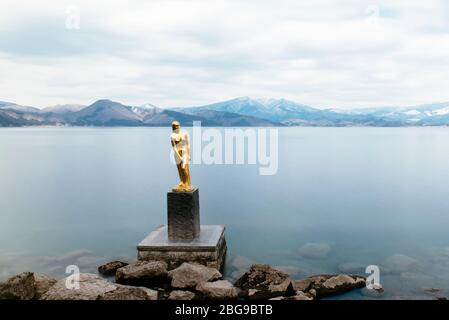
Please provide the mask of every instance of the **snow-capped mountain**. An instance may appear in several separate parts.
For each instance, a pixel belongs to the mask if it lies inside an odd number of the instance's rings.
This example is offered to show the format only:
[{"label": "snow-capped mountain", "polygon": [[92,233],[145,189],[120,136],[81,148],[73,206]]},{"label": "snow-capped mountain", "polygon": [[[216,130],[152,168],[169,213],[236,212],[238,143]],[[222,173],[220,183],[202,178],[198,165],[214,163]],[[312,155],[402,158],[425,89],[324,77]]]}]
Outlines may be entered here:
[{"label": "snow-capped mountain", "polygon": [[131,111],[140,116],[143,117],[150,115],[153,115],[162,112],[162,109],[157,107],[154,105],[148,103],[140,106],[133,106],[131,107]]},{"label": "snow-capped mountain", "polygon": [[210,110],[233,113],[254,117],[271,121],[279,122],[295,118],[307,116],[309,118],[314,114],[319,115],[322,111],[284,99],[252,99],[248,97],[241,97],[238,98],[208,105],[183,108],[176,108],[177,111],[193,114],[206,110]]},{"label": "snow-capped mountain", "polygon": [[206,105],[163,109],[151,104],[146,104],[139,106],[129,106],[106,99],[99,100],[88,106],[76,105],[62,105],[41,109],[24,106],[8,102],[0,102],[0,126],[60,125],[85,126],[169,126],[173,120],[178,120],[184,125],[190,126],[194,121],[201,121],[203,126],[445,126],[449,125],[449,102],[406,107],[396,107],[392,106],[375,108],[358,108],[350,110],[316,108],[301,104],[285,99],[252,99],[248,97],[243,97]]},{"label": "snow-capped mountain", "polygon": [[0,109],[6,109],[13,110],[21,112],[36,113],[40,113],[41,111],[40,109],[33,107],[20,105],[13,103],[8,102],[0,101]]},{"label": "snow-capped mountain", "polygon": [[358,109],[349,111],[348,114],[362,114],[369,115],[384,119],[388,119],[401,122],[404,125],[418,125],[422,126],[429,125],[449,125],[449,102],[445,103],[439,103],[429,104],[407,107],[390,107],[362,109]]},{"label": "snow-capped mountain", "polygon": [[81,110],[87,106],[80,104],[64,104],[62,105],[57,105],[49,107],[42,109],[42,111],[46,112],[50,112],[58,114],[64,114],[72,112],[76,112]]}]

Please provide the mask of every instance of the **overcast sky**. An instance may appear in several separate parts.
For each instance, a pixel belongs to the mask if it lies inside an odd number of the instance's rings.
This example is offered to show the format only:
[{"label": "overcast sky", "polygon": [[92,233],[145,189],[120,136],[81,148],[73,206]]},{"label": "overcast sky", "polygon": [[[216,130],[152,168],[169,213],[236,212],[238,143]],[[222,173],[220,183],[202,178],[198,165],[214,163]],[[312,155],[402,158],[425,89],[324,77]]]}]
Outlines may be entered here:
[{"label": "overcast sky", "polygon": [[41,107],[65,103],[89,104],[99,98],[107,98],[131,105],[150,103],[163,107],[205,104],[241,96],[257,98],[285,98],[317,107],[350,107],[397,105],[401,106],[449,100],[449,1],[421,0],[369,1],[352,0],[276,1],[216,1],[212,0],[190,1],[150,0],[110,1],[41,1],[1,0],[0,5],[0,100]]}]

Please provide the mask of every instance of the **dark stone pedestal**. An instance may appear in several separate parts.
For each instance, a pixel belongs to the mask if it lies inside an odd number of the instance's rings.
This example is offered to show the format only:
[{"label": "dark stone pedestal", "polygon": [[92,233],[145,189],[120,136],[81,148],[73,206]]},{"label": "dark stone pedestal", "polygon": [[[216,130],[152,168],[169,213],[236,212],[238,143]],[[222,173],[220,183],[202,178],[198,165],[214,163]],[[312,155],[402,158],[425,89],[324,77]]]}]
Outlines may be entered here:
[{"label": "dark stone pedestal", "polygon": [[227,248],[224,231],[225,227],[221,225],[202,225],[200,236],[194,240],[174,241],[168,239],[167,226],[160,226],[139,243],[137,247],[139,260],[158,260],[165,261],[168,265],[170,269],[176,268],[184,262],[193,262],[198,263],[221,270],[222,270],[224,263]]},{"label": "dark stone pedestal", "polygon": [[169,240],[192,240],[200,236],[199,199],[199,191],[196,187],[192,192],[168,192],[167,195],[168,223],[168,236]]}]

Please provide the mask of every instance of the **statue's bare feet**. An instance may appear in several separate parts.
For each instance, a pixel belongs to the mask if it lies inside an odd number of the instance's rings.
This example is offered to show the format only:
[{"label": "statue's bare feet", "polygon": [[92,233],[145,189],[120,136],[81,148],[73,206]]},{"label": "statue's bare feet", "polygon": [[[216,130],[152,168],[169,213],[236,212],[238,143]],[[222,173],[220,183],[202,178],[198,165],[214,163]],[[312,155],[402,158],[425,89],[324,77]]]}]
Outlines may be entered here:
[{"label": "statue's bare feet", "polygon": [[193,190],[193,187],[191,186],[189,186],[181,182],[181,183],[172,188],[172,191],[177,192],[189,192]]}]

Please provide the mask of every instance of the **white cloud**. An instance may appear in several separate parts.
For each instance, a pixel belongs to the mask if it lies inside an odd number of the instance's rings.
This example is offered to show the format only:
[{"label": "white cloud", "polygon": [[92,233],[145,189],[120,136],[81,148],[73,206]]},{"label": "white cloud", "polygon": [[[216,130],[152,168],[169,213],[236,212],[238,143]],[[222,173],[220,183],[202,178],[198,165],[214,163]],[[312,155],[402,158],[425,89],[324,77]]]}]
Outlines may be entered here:
[{"label": "white cloud", "polygon": [[[41,106],[70,102],[90,103],[99,98],[110,98],[129,104],[151,103],[162,106],[203,104],[246,95],[263,98],[281,97],[316,106],[349,106],[406,105],[449,100],[447,89],[449,75],[449,5],[442,1],[357,1],[353,0],[331,1],[205,1],[86,1],[5,1],[0,3],[2,18],[0,22],[0,99],[24,104]],[[65,30],[66,8],[72,5],[78,6],[81,14],[81,30]]]}]

